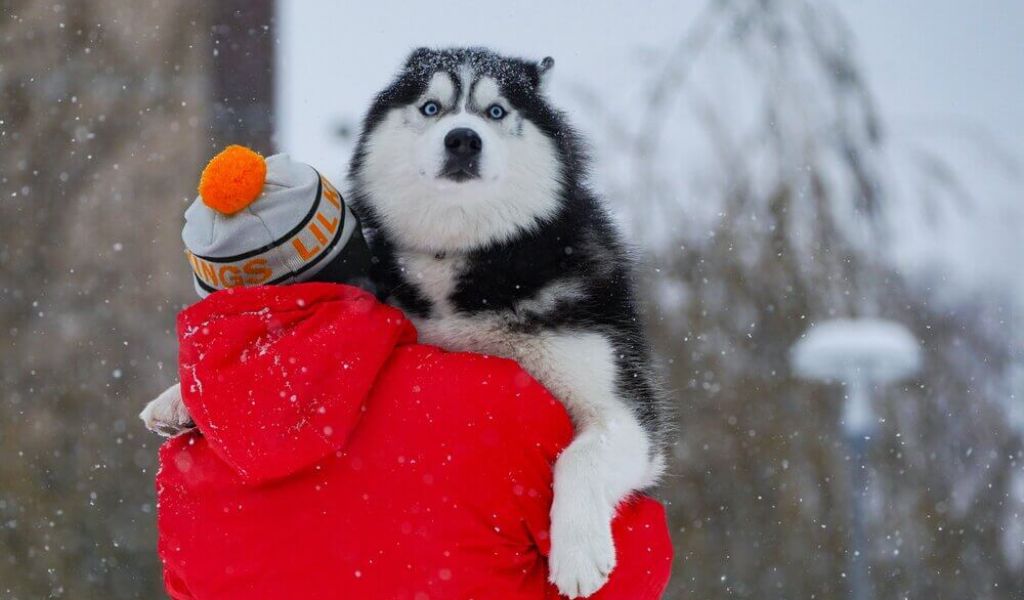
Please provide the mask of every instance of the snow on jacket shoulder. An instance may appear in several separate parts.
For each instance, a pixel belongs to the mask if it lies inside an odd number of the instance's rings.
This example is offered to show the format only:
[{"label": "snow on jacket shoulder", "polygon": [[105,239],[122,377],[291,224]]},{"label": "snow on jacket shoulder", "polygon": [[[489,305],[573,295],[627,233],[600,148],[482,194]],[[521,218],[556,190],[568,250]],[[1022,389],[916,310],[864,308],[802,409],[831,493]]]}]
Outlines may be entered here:
[{"label": "snow on jacket shoulder", "polygon": [[[572,426],[562,406],[513,361],[471,354],[451,353],[415,343],[415,330],[402,314],[355,287],[312,283],[217,292],[179,315],[180,369],[183,398],[202,432],[171,439],[161,449],[157,479],[159,544],[167,591],[175,599],[217,600],[236,599],[554,599],[559,595],[547,581],[547,534],[553,460],[572,438]],[[641,496],[621,507],[613,527],[620,562],[607,585],[592,599],[659,599],[667,583],[672,553],[662,506]]]}]

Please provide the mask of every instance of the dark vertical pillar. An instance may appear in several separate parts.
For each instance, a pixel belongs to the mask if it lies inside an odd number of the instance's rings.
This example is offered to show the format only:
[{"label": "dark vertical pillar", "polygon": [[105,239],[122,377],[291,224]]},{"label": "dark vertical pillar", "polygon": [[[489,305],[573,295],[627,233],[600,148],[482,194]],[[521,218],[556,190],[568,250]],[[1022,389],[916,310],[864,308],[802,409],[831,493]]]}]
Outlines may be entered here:
[{"label": "dark vertical pillar", "polygon": [[213,53],[211,140],[215,149],[234,143],[248,146],[267,155],[274,152],[274,83],[273,79],[275,26],[274,19],[274,0],[218,0],[211,5],[213,13],[211,48]]}]

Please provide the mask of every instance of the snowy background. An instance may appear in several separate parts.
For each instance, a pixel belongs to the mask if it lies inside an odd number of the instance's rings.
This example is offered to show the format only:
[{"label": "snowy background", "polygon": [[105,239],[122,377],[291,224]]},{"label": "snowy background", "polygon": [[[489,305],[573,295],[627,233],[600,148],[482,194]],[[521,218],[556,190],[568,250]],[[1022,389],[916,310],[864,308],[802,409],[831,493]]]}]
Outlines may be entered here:
[{"label": "snowy background", "polygon": [[[555,56],[557,69],[550,88],[552,98],[592,140],[608,125],[592,107],[591,97],[599,99],[603,109],[625,122],[643,118],[641,99],[664,69],[665,56],[686,34],[701,28],[713,3],[660,1],[620,2],[610,1],[485,3],[471,1],[413,5],[395,0],[362,3],[284,2],[278,6],[280,40],[276,77],[279,148],[340,177],[345,171],[352,140],[338,131],[356,133],[363,112],[375,93],[385,86],[410,49],[417,46],[484,45],[526,57]],[[834,3],[851,34],[848,58],[857,64],[868,85],[891,143],[903,149],[926,149],[959,162],[966,188],[987,198],[973,206],[975,219],[952,214],[935,229],[923,231],[906,222],[914,234],[901,241],[899,260],[909,268],[920,268],[936,259],[942,268],[956,271],[956,285],[1017,284],[1018,297],[1024,298],[1024,267],[1006,259],[1022,249],[1018,240],[1024,217],[1020,169],[1024,154],[1024,4],[1007,1],[968,7],[958,0],[888,2],[881,0]],[[693,139],[673,142],[684,169],[696,169],[686,149],[701,149]],[[749,111],[753,104],[739,86],[725,100],[738,112]],[[598,179],[602,179],[602,163],[614,161],[614,151],[598,145]],[[717,62],[696,60],[695,70],[712,70]],[[672,125],[687,117],[665,114],[663,124]]]},{"label": "snowy background", "polygon": [[[549,94],[594,145],[594,181],[643,255],[642,283],[648,320],[677,401],[679,427],[670,474],[656,494],[667,503],[678,557],[668,598],[842,598],[849,594],[853,513],[862,507],[868,583],[879,598],[1024,598],[1024,141],[1024,5],[1018,2],[725,0],[687,2],[316,2],[130,3],[102,0],[69,3],[10,0],[0,10],[0,598],[158,598],[152,482],[157,442],[134,418],[142,404],[174,379],[173,314],[194,298],[179,239],[181,218],[203,161],[228,140],[284,150],[341,180],[362,112],[413,46],[481,44],[524,56],[556,58]],[[921,345],[922,368],[914,377],[871,390],[874,430],[863,448],[864,469],[843,437],[843,387],[803,381],[791,371],[789,349],[815,324],[833,318],[882,318],[903,323]],[[268,55],[246,54],[252,41],[265,41]],[[241,94],[222,92],[233,73]]]}]

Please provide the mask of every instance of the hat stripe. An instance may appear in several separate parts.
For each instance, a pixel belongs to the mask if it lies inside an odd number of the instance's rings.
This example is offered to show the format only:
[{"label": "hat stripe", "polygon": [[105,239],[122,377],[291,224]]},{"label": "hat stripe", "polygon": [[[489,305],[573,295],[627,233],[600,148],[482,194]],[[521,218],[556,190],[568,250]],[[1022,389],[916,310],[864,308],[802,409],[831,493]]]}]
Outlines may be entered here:
[{"label": "hat stripe", "polygon": [[197,274],[193,273],[194,277],[195,284],[200,288],[206,292],[207,294],[219,291],[219,288],[215,288],[211,286],[201,279]]},{"label": "hat stripe", "polygon": [[323,250],[318,255],[314,260],[310,260],[302,267],[290,274],[278,278],[278,279],[268,282],[268,285],[280,283],[292,277],[297,278],[307,271],[325,262],[325,260],[341,240],[343,236],[346,237],[345,242],[351,237],[351,231],[348,232],[348,236],[344,236],[345,230],[344,225],[346,221],[347,210],[341,210],[341,220],[338,225],[334,236]]},{"label": "hat stripe", "polygon": [[[323,263],[325,258],[327,258],[343,238],[351,237],[352,232],[349,231],[346,237],[343,225],[346,216],[347,210],[342,211],[342,221],[339,225],[335,234],[326,247],[317,255],[316,259],[311,260],[298,270],[293,272],[290,271],[272,280],[264,282],[260,285],[275,285],[298,277],[307,271]],[[194,277],[196,284],[209,294],[226,288],[220,288],[214,287],[208,284],[196,274],[194,272]]]}]

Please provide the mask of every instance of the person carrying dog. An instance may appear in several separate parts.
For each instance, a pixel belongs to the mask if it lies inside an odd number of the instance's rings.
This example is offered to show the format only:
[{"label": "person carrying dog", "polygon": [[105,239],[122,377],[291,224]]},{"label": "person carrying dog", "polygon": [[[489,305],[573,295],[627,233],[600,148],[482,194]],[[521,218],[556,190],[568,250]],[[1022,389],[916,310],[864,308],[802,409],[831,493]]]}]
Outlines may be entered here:
[{"label": "person carrying dog", "polygon": [[[176,435],[161,447],[157,479],[159,550],[167,592],[174,600],[283,599],[555,599],[559,591],[548,581],[549,515],[552,499],[552,464],[574,434],[564,407],[513,361],[416,344],[416,330],[400,311],[381,303],[366,289],[371,259],[357,221],[335,188],[314,169],[280,154],[264,159],[246,148],[230,147],[206,166],[197,200],[187,212],[183,237],[201,301],[179,313],[180,383],[151,403],[141,415],[151,429]],[[606,584],[591,599],[660,599],[668,583],[673,553],[662,505],[646,496],[636,496],[620,506],[612,527],[618,560]]]}]

